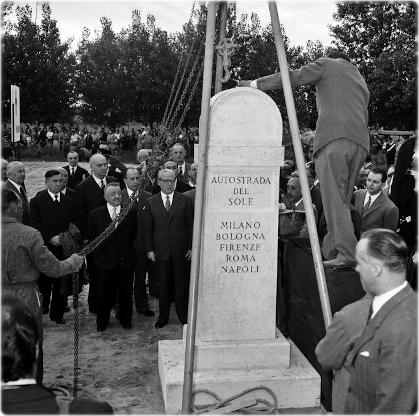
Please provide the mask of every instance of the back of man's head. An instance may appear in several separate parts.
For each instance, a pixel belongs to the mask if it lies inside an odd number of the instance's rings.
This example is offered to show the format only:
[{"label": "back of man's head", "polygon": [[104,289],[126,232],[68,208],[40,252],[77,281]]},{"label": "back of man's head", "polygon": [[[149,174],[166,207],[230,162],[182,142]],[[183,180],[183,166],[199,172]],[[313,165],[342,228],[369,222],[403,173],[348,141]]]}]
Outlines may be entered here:
[{"label": "back of man's head", "polygon": [[21,202],[20,198],[16,192],[10,189],[6,188],[2,189],[2,214],[3,216],[9,214],[9,210],[14,206],[21,204]]},{"label": "back of man's head", "polygon": [[17,298],[6,294],[2,299],[2,378],[3,382],[15,381],[21,378],[32,378],[37,357],[37,344],[39,340],[39,331],[36,319],[31,311]]},{"label": "back of man's head", "polygon": [[382,263],[390,273],[405,274],[407,265],[408,250],[405,241],[398,234],[391,230],[378,228],[377,228],[366,231],[362,234],[361,239],[367,239],[367,254],[372,257],[382,262]]},{"label": "back of man's head", "polygon": [[345,53],[341,51],[336,49],[332,49],[327,53],[327,57],[333,59],[343,59],[349,62],[350,62],[349,56]]}]

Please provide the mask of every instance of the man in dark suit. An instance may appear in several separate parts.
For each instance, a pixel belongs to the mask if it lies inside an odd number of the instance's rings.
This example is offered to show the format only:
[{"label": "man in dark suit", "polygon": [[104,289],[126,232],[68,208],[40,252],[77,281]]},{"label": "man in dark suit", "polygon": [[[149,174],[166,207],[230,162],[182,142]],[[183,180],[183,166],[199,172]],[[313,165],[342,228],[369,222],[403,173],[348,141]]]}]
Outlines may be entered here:
[{"label": "man in dark suit", "polygon": [[[67,230],[73,219],[73,200],[60,192],[62,187],[62,178],[59,170],[48,170],[45,174],[45,178],[47,189],[40,192],[31,200],[30,209],[30,225],[38,230],[44,239],[44,243],[55,257],[59,260],[64,260],[59,234]],[[50,319],[59,324],[64,324],[65,320],[63,319],[66,303],[66,296],[60,295],[61,279],[53,279],[42,273],[38,281],[38,286],[43,297],[42,304],[42,309],[45,314],[49,312]]]},{"label": "man in dark suit", "polygon": [[399,214],[398,209],[390,199],[382,193],[382,189],[386,183],[387,175],[385,171],[374,167],[368,175],[367,182],[367,189],[356,191],[353,196],[355,209],[359,212],[361,219],[361,226],[360,230],[361,234],[365,231],[374,228],[384,228],[396,231],[398,222]]},{"label": "man in dark suit", "polygon": [[[183,181],[178,180],[178,167],[177,163],[173,160],[172,159],[168,159],[163,165],[163,169],[171,169],[175,174],[175,181],[174,190],[177,192],[183,193],[189,190],[194,189],[186,183],[182,182]],[[156,181],[153,186],[153,187],[152,191],[153,195],[158,194],[161,190],[161,189],[159,185],[159,181]]]},{"label": "man in dark suit", "polygon": [[[146,280],[147,268],[149,275],[150,287],[153,283],[155,287],[154,291],[157,292],[157,286],[155,272],[155,267],[148,267],[154,264],[147,259],[144,241],[144,226],[143,222],[145,201],[153,195],[145,190],[139,192],[135,202],[132,206],[133,211],[137,214],[137,235],[134,244],[137,259],[135,271],[134,294],[135,305],[137,312],[146,316],[151,317],[155,316],[154,312],[150,310],[146,288]],[[140,180],[140,172],[135,168],[128,168],[125,174],[124,180],[126,185],[126,189],[122,190],[122,200],[121,205],[124,207],[130,203],[130,199],[133,193],[139,188]]]},{"label": "man in dark suit", "polygon": [[2,189],[10,189],[16,192],[19,196],[22,202],[23,213],[22,218],[22,223],[25,225],[29,225],[30,220],[29,217],[29,202],[27,197],[26,190],[24,182],[25,178],[25,170],[24,166],[21,162],[13,161],[8,163],[6,167],[6,174],[8,178],[4,183]]},{"label": "man in dark suit", "polygon": [[67,186],[75,191],[77,185],[89,176],[88,171],[80,166],[78,166],[79,158],[79,154],[75,151],[70,151],[67,155],[67,160],[69,164],[63,167],[68,173],[69,177],[68,178],[68,182]]},{"label": "man in dark suit", "polygon": [[178,181],[188,184],[189,180],[189,170],[191,165],[185,161],[186,153],[184,146],[180,143],[175,143],[170,150],[169,157],[177,163],[178,169],[178,173],[177,177]]},{"label": "man in dark suit", "polygon": [[75,191],[75,190],[68,187],[68,173],[65,169],[60,167],[60,168],[55,169],[59,171],[62,177],[62,186],[61,193],[73,199],[74,199]]},{"label": "man in dark suit", "polygon": [[191,199],[179,193],[174,191],[175,173],[170,169],[164,169],[158,172],[158,180],[161,192],[146,200],[144,213],[145,235],[145,245],[148,257],[151,261],[156,262],[159,285],[159,317],[155,325],[156,329],[164,327],[168,323],[170,310],[170,273],[173,277],[174,283],[176,313],[181,323],[185,324],[187,320],[189,285],[189,275],[190,269],[187,262],[191,260],[192,248],[193,218],[193,207]]},{"label": "man in dark suit", "polygon": [[345,409],[345,413],[378,414],[414,414],[417,410],[418,397],[417,350],[417,296],[406,280],[407,247],[403,239],[393,231],[382,229],[371,229],[363,234],[356,248],[357,270],[360,276],[363,289],[375,296],[372,302],[371,317],[355,344],[350,362],[352,370]]},{"label": "man in dark suit", "polygon": [[[132,329],[132,301],[134,272],[136,260],[133,243],[136,236],[137,225],[136,220],[136,213],[130,209],[127,215],[116,227],[112,234],[97,247],[92,253],[95,270],[96,284],[97,332],[103,332],[109,323],[110,313],[115,300],[115,292],[118,291],[119,319],[124,329]],[[106,185],[104,191],[104,197],[107,203],[91,212],[88,219],[88,239],[92,240],[99,236],[121,212],[121,190],[119,184],[114,181]]]},{"label": "man in dark suit", "polygon": [[[117,182],[116,178],[107,175],[108,169],[108,164],[105,157],[100,154],[93,154],[89,161],[91,172],[92,174],[83,181],[76,187],[74,200],[75,208],[75,223],[81,232],[84,244],[88,243],[87,230],[87,221],[89,213],[96,208],[105,205],[106,203],[103,193],[103,189],[107,183],[113,182]],[[89,309],[92,313],[96,313],[96,309],[95,276],[90,254],[87,257],[87,266],[89,277],[89,294],[88,299],[89,305]]]}]

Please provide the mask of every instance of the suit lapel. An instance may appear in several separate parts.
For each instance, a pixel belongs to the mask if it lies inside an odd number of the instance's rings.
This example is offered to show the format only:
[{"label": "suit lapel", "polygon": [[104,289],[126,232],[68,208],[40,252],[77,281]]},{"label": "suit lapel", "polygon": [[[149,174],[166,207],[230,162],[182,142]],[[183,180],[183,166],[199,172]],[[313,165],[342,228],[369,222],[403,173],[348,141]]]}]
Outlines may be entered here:
[{"label": "suit lapel", "polygon": [[180,199],[176,192],[174,192],[172,205],[171,206],[169,212],[169,221],[170,221],[174,214],[174,213],[179,206],[180,204]]},{"label": "suit lapel", "polygon": [[90,177],[90,182],[89,187],[94,195],[98,199],[102,202],[103,198],[103,191],[98,185],[93,178],[94,177]]},{"label": "suit lapel", "polygon": [[161,194],[160,191],[157,195],[156,193],[156,199],[155,197],[154,202],[156,209],[156,211],[160,213],[167,221],[168,217],[168,214],[166,209],[163,204],[162,197],[161,199]]},{"label": "suit lapel", "polygon": [[374,317],[367,325],[364,330],[360,337],[354,346],[352,364],[355,359],[359,351],[374,335],[376,331],[381,325],[383,321],[395,306],[401,302],[413,292],[413,291],[409,285],[399,292],[388,301],[384,304]]},{"label": "suit lapel", "polygon": [[359,195],[356,200],[355,202],[356,206],[355,206],[357,211],[361,214],[363,206],[363,204],[365,197],[365,192],[367,191],[362,191],[357,195]]},{"label": "suit lapel", "polygon": [[372,212],[379,208],[383,203],[383,201],[384,197],[382,193],[377,198],[371,205],[367,211],[365,212],[363,217],[367,216],[368,215]]}]

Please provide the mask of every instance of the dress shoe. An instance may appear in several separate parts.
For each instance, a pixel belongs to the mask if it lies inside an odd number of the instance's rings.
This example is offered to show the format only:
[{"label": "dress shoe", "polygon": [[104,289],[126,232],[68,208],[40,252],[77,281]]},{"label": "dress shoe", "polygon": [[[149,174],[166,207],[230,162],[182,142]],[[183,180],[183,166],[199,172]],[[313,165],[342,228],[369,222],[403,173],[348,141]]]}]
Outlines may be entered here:
[{"label": "dress shoe", "polygon": [[148,317],[154,317],[155,315],[155,313],[149,309],[145,311],[137,311],[137,313],[142,314]]},{"label": "dress shoe", "polygon": [[154,326],[155,326],[156,329],[158,329],[162,328],[168,324],[166,323],[160,322],[156,322]]},{"label": "dress shoe", "polygon": [[331,268],[340,268],[351,267],[356,266],[356,262],[348,260],[338,260],[336,257],[335,259],[323,261],[323,263],[324,267]]},{"label": "dress shoe", "polygon": [[47,307],[42,307],[42,314],[48,314],[49,312],[49,308]]},{"label": "dress shoe", "polygon": [[106,327],[102,327],[99,325],[97,325],[97,332],[101,332],[105,331]]},{"label": "dress shoe", "polygon": [[131,329],[132,328],[132,324],[131,323],[123,324],[121,322],[122,327],[127,330]]},{"label": "dress shoe", "polygon": [[58,324],[64,324],[66,323],[65,319],[61,318],[62,319],[53,320]]}]

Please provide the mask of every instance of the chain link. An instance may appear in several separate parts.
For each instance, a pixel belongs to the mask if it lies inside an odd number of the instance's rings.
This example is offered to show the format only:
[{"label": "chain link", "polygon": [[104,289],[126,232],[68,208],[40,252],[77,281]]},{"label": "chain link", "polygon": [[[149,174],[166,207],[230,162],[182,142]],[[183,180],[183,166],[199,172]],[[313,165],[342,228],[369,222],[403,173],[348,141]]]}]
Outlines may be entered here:
[{"label": "chain link", "polygon": [[78,311],[79,304],[78,300],[79,300],[78,296],[79,292],[79,273],[73,273],[73,277],[72,281],[73,285],[73,297],[74,319],[74,369],[73,392],[73,396],[77,397],[78,390],[79,370],[80,369],[78,360],[79,354],[79,348],[78,350],[79,342],[79,309]]}]

